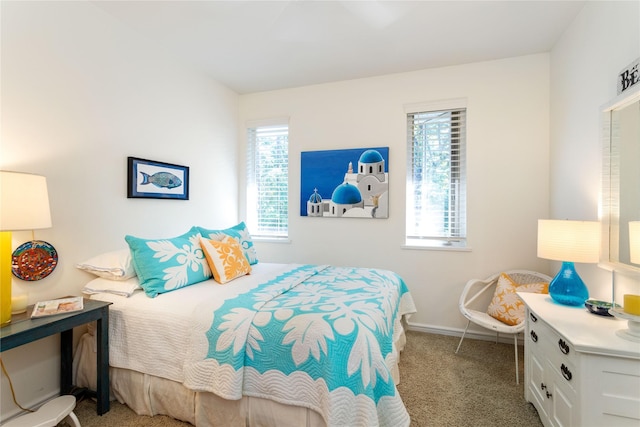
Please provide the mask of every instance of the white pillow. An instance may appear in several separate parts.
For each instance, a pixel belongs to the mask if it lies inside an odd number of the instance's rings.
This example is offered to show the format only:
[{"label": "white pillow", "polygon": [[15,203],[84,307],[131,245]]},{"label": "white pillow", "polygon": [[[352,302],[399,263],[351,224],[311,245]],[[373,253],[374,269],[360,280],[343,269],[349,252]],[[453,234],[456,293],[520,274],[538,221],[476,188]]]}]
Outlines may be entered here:
[{"label": "white pillow", "polygon": [[112,251],[96,256],[76,265],[76,268],[106,279],[113,280],[126,280],[136,276],[133,266],[129,249],[120,249],[122,250]]},{"label": "white pillow", "polygon": [[139,284],[139,281],[137,277],[130,278],[126,280],[121,280],[115,281],[99,277],[99,278],[94,279],[87,283],[82,290],[83,293],[90,295],[100,293],[109,293],[128,297],[132,295],[135,290],[142,289]]}]

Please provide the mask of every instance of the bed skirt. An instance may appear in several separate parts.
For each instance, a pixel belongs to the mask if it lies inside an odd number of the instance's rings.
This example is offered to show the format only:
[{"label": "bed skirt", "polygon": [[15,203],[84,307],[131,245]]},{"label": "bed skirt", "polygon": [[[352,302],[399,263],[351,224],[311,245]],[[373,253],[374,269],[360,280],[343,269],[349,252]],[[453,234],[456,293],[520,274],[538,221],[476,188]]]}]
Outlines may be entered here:
[{"label": "bed skirt", "polygon": [[[246,396],[239,400],[228,400],[208,392],[198,392],[188,389],[178,382],[126,369],[109,367],[111,399],[127,405],[138,415],[167,415],[179,420],[185,421],[199,427],[233,427],[237,426],[286,427],[326,427],[323,417],[312,409],[284,404],[268,399]],[[83,335],[78,345],[73,363],[74,385],[96,390],[96,339],[90,332]],[[396,346],[399,353],[407,342],[403,329],[396,336]],[[400,381],[397,362],[391,372],[396,384]]]}]

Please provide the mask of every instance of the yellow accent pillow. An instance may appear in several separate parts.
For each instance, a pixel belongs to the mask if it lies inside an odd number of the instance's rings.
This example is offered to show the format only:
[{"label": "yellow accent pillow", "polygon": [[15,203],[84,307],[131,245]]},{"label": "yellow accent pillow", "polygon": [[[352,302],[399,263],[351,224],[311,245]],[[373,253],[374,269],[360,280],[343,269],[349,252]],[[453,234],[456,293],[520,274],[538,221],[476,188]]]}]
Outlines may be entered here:
[{"label": "yellow accent pillow", "polygon": [[515,292],[548,293],[548,283],[541,282],[537,283],[519,285],[512,280],[506,273],[501,273],[497,283],[493,298],[487,310],[487,314],[506,324],[514,326],[522,322],[525,316],[525,309],[524,304]]},{"label": "yellow accent pillow", "polygon": [[214,240],[210,240],[202,238],[200,242],[204,253],[215,280],[222,284],[226,283],[236,278],[251,273],[251,267],[243,251],[239,241],[229,236],[225,236],[222,240],[218,241]]}]

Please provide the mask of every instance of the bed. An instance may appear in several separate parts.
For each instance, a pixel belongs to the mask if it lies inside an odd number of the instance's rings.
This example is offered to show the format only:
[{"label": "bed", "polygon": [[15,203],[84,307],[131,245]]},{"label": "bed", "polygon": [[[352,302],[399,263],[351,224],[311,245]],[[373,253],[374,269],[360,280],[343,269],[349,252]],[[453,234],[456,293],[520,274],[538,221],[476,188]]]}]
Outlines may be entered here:
[{"label": "bed", "polygon": [[[384,269],[339,267],[324,265],[256,263],[252,264],[250,274],[241,274],[223,286],[212,278],[150,297],[146,289],[139,289],[143,277],[132,277],[117,283],[98,277],[85,287],[91,298],[110,302],[110,373],[112,398],[126,404],[139,414],[149,415],[164,414],[200,426],[408,426],[411,421],[397,390],[399,356],[405,342],[403,318],[416,311],[405,282],[396,274]],[[77,385],[95,389],[95,337],[92,328],[81,337],[74,359],[74,378]]]}]

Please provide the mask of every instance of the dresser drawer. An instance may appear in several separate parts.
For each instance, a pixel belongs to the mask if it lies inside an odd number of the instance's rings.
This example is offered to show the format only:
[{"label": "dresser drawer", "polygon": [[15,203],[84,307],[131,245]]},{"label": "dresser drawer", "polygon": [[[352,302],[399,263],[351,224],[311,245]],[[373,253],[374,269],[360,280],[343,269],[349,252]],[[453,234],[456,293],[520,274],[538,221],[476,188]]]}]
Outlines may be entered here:
[{"label": "dresser drawer", "polygon": [[565,338],[559,334],[547,324],[534,312],[530,310],[529,315],[530,319],[529,326],[529,338],[534,342],[545,343],[541,345],[548,346],[545,351],[548,351],[547,357],[553,357],[557,356],[560,362],[567,362],[575,364],[576,354],[572,344]]},{"label": "dresser drawer", "polygon": [[577,368],[571,363],[567,361],[555,360],[549,357],[549,363],[551,366],[558,379],[558,383],[566,384],[570,389],[576,390],[578,386],[579,378],[579,374]]},{"label": "dresser drawer", "polygon": [[586,368],[589,373],[589,384],[598,384],[598,387],[589,387],[585,389],[585,399],[590,403],[585,409],[594,425],[611,426],[631,426],[636,427],[640,426],[640,360],[634,359],[595,355],[588,359]]},{"label": "dresser drawer", "polygon": [[534,312],[530,310],[529,315],[529,336],[527,337],[531,342],[531,347],[532,351],[547,359],[550,366],[559,376],[565,384],[574,389],[578,381],[577,362],[576,364],[577,356],[572,344],[554,330],[547,324]]}]

